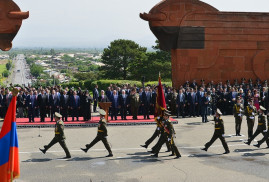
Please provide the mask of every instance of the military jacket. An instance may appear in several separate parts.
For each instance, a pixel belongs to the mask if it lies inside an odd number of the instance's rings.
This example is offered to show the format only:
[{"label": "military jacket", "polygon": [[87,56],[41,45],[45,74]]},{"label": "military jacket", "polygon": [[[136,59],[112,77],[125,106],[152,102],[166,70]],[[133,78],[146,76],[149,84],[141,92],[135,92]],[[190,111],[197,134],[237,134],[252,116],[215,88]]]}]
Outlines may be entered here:
[{"label": "military jacket", "polygon": [[[244,110],[244,108],[242,104],[235,104],[233,108],[233,111],[234,117],[242,117],[242,113]],[[240,110],[241,108],[241,112]]]},{"label": "military jacket", "polygon": [[255,106],[248,106],[245,108],[245,112],[244,112],[248,120],[249,119],[254,120],[255,118],[255,113],[257,113],[257,110]]},{"label": "military jacket", "polygon": [[61,137],[59,138],[65,139],[64,130],[64,122],[62,120],[58,120],[55,125],[55,136],[57,137]]},{"label": "military jacket", "polygon": [[106,121],[103,117],[102,119],[100,119],[98,127],[97,136],[103,137],[108,136],[107,134]]},{"label": "military jacket", "polygon": [[172,124],[170,120],[169,119],[165,121],[164,124],[164,128],[163,126],[164,130],[163,129],[164,133],[169,137],[167,138],[170,138],[175,134],[173,125]]},{"label": "military jacket", "polygon": [[266,123],[265,116],[263,115],[259,115],[258,118],[258,129],[261,130],[266,130]]},{"label": "military jacket", "polygon": [[214,117],[215,127],[215,132],[216,134],[220,134],[221,135],[225,133],[224,130],[224,126],[223,121],[220,117],[218,118]]}]

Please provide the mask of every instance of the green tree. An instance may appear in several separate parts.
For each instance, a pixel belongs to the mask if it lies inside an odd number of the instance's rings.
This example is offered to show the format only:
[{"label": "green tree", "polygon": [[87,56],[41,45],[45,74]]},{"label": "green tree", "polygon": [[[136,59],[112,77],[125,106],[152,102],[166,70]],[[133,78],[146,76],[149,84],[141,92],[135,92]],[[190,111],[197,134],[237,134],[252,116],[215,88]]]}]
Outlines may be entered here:
[{"label": "green tree", "polygon": [[141,57],[141,55],[145,53],[147,49],[145,47],[141,47],[136,43],[134,41],[128,40],[119,39],[112,42],[111,42],[109,47],[105,49],[104,50],[102,57],[102,61],[105,65],[101,67],[100,68],[100,72],[101,70],[104,75],[104,77],[112,79],[124,79],[124,80],[130,77],[132,73],[130,71],[130,63],[131,63],[140,57]]},{"label": "green tree", "polygon": [[148,52],[140,56],[140,58],[135,60],[130,66],[130,70],[132,73],[132,79],[141,80],[141,76],[145,76],[146,81],[153,81],[157,79],[159,71],[161,73],[162,79],[170,81],[171,79],[171,54],[170,52],[166,52],[159,49],[159,43],[160,42],[156,41],[156,45],[152,47],[155,51],[153,52]]},{"label": "green tree", "polygon": [[6,69],[9,70],[11,69],[12,65],[11,61],[8,61],[8,63],[6,63]]},{"label": "green tree", "polygon": [[35,64],[32,64],[30,68],[30,71],[33,76],[38,77],[43,73],[43,67]]},{"label": "green tree", "polygon": [[3,70],[2,76],[4,77],[8,77],[10,73],[8,72],[10,71],[5,70],[4,72]]}]

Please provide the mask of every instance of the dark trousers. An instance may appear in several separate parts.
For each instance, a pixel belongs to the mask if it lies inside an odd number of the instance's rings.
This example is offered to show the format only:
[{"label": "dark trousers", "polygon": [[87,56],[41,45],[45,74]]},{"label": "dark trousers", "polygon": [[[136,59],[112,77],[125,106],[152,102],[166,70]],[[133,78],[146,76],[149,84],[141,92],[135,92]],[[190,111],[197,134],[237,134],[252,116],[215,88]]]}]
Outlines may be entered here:
[{"label": "dark trousers", "polygon": [[225,150],[225,151],[229,151],[229,149],[224,137],[223,138],[222,134],[214,133],[214,134],[209,142],[205,144],[205,148],[208,149],[215,141],[215,140],[219,138],[220,139]]},{"label": "dark trousers", "polygon": [[150,104],[145,104],[143,107],[143,111],[144,119],[146,119],[146,117],[149,118],[150,108]]},{"label": "dark trousers", "polygon": [[170,142],[169,144],[167,134],[162,134],[159,139],[157,143],[152,149],[153,152],[154,150],[154,153],[158,154],[161,149],[163,144],[166,143],[168,151],[172,150],[171,149]]},{"label": "dark trousers", "polygon": [[195,104],[190,104],[189,107],[189,116],[195,116]]},{"label": "dark trousers", "polygon": [[206,106],[202,106],[201,108],[202,122],[207,122],[207,121],[208,107]]},{"label": "dark trousers", "polygon": [[255,121],[254,119],[247,119],[248,133],[248,139],[250,139],[252,137],[253,133],[253,129]]},{"label": "dark trousers", "polygon": [[59,108],[55,107],[51,107],[51,110],[50,108],[51,116],[50,114],[51,118],[51,120],[52,122],[55,114],[55,112],[59,112]]},{"label": "dark trousers", "polygon": [[235,128],[237,136],[239,133],[240,135],[242,121],[242,117],[236,116],[235,119]]},{"label": "dark trousers", "polygon": [[127,113],[127,107],[126,106],[122,106],[120,109],[121,115],[121,119],[126,119]]},{"label": "dark trousers", "polygon": [[97,105],[97,101],[98,100],[94,101],[93,110],[93,112],[96,112]]},{"label": "dark trousers", "polygon": [[103,143],[105,147],[109,153],[110,154],[112,154],[112,152],[107,140],[107,139],[101,136],[99,136],[97,135],[95,139],[89,144],[86,145],[87,151],[89,149],[101,140]]},{"label": "dark trousers", "polygon": [[35,109],[30,107],[29,106],[28,113],[29,122],[34,122],[35,113]]},{"label": "dark trousers", "polygon": [[59,142],[59,143],[64,150],[66,154],[66,157],[71,157],[70,153],[66,145],[65,140],[60,137],[56,136],[55,136],[49,144],[44,146],[44,147],[46,151],[50,148],[55,144]]},{"label": "dark trousers", "polygon": [[181,156],[179,151],[175,143],[173,137],[170,142],[171,142],[170,146],[171,144],[171,150],[173,154],[176,154],[176,156]]},{"label": "dark trousers", "polygon": [[40,107],[40,114],[41,122],[45,122],[46,112],[46,107]]},{"label": "dark trousers", "polygon": [[72,116],[72,120],[73,122],[75,117],[76,117],[78,122],[79,118],[79,109],[77,108],[73,108],[72,110],[71,108]]},{"label": "dark trousers", "polygon": [[68,115],[68,107],[64,107],[61,109],[62,119],[63,121],[67,121]]},{"label": "dark trousers", "polygon": [[267,143],[268,148],[269,146],[269,140],[267,140],[266,139],[266,133],[268,132],[263,132],[263,130],[258,128],[257,129],[253,135],[249,140],[248,138],[248,143],[250,144],[253,139],[254,141],[255,136],[256,138],[261,132],[263,134],[264,138],[263,139],[265,139],[265,140],[263,142],[265,141],[266,140],[266,144]]},{"label": "dark trousers", "polygon": [[116,121],[117,120],[118,112],[118,108],[116,107],[112,107],[111,110],[111,119],[112,121],[114,117]]},{"label": "dark trousers", "polygon": [[268,139],[269,135],[269,131],[268,129],[266,133],[265,133],[263,138],[261,139],[263,140],[258,141],[259,146],[260,145],[264,142],[266,141],[268,148],[269,146],[269,137]]},{"label": "dark trousers", "polygon": [[90,107],[85,107],[84,109],[83,107],[83,112],[82,112],[84,120],[85,121],[91,120],[91,112]]},{"label": "dark trousers", "polygon": [[185,117],[184,104],[183,102],[180,102],[177,109],[177,117],[182,116],[184,118]]},{"label": "dark trousers", "polygon": [[146,146],[150,145],[155,139],[155,138],[159,136],[160,132],[158,129],[158,126],[153,134],[145,143]]}]

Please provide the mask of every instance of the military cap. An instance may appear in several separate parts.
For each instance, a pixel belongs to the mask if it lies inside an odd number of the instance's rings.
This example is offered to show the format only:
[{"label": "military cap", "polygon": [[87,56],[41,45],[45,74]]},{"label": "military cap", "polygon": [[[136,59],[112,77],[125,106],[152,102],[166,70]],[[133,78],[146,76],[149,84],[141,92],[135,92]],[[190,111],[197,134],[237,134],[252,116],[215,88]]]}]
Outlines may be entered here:
[{"label": "military cap", "polygon": [[169,110],[165,109],[164,111],[164,115],[169,116],[171,116],[171,112]]},{"label": "military cap", "polygon": [[262,106],[260,106],[260,109],[264,111],[266,111],[266,109]]},{"label": "military cap", "polygon": [[219,113],[217,114],[222,115],[221,111],[218,109],[217,108],[216,113]]},{"label": "military cap", "polygon": [[99,114],[105,116],[106,114],[106,112],[102,109],[100,109],[99,112]]},{"label": "military cap", "polygon": [[63,117],[62,116],[60,113],[56,112],[55,113],[55,117],[59,118]]}]

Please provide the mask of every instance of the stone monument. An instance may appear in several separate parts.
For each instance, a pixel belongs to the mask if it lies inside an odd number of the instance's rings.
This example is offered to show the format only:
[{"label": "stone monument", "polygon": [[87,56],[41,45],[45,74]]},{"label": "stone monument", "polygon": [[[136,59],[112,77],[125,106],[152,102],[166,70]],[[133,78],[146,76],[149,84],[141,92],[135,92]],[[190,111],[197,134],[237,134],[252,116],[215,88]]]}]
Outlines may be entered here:
[{"label": "stone monument", "polygon": [[218,10],[210,5],[198,0],[163,0],[151,9],[149,13],[140,14],[141,18],[149,22],[150,29],[160,42],[160,47],[162,50],[171,51],[172,59],[172,78],[173,86],[176,88],[185,83],[186,80],[192,81],[194,79],[198,80],[203,79],[207,82],[212,80],[216,82],[230,80],[245,78],[254,80],[259,79],[262,81],[269,79],[269,13],[235,12],[222,12]]}]

